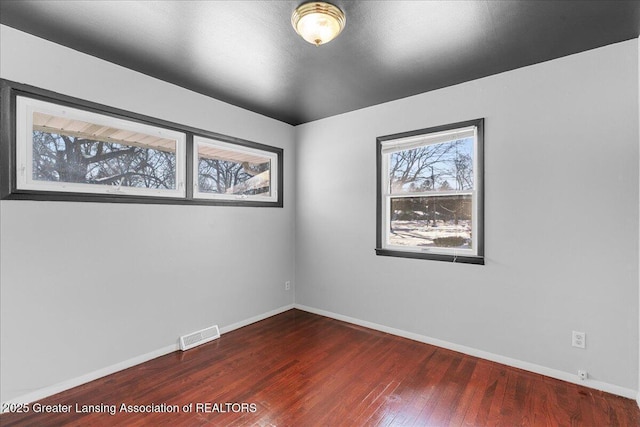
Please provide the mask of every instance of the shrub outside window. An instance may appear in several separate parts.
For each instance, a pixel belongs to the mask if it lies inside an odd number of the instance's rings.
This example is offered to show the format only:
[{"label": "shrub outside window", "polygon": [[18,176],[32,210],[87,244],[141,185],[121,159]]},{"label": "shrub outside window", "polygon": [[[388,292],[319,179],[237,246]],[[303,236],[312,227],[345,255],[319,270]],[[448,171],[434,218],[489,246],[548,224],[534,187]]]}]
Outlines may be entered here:
[{"label": "shrub outside window", "polygon": [[483,119],[469,121],[377,138],[378,174],[378,208],[377,255],[383,255],[464,262],[484,264],[483,231]]}]

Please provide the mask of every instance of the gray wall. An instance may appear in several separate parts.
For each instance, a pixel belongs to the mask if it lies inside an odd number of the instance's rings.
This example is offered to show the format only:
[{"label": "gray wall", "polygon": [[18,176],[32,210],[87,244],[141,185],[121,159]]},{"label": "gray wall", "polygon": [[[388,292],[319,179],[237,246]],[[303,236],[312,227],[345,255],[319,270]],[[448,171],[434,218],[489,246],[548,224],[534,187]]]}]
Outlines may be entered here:
[{"label": "gray wall", "polygon": [[[297,160],[296,303],[574,374],[586,368],[592,379],[632,390],[638,390],[638,127],[638,40],[633,40],[299,126],[296,130]],[[433,261],[379,257],[374,254],[376,222],[375,137],[481,117],[485,117],[486,239],[486,266],[464,265]],[[571,330],[587,332],[587,350],[571,348]]]},{"label": "gray wall", "polygon": [[213,324],[230,325],[293,303],[293,292],[284,292],[284,281],[294,279],[294,129],[287,125],[2,26],[0,30],[0,76],[87,100],[186,125],[284,148],[285,193],[283,209],[265,208],[200,207],[122,204],[16,201],[0,201],[1,402],[84,375],[176,343],[178,336]]},{"label": "gray wall", "polygon": [[[0,275],[1,397],[4,401],[117,364],[175,343],[178,335],[216,323],[223,327],[293,303],[293,292],[282,291],[284,280],[295,281],[297,303],[567,372],[586,368],[595,380],[638,390],[638,341],[639,132],[638,41],[634,40],[292,128],[292,127],[10,29],[0,25],[0,77],[150,116],[285,148],[285,208],[279,209],[167,206],[11,201],[0,201]],[[375,136],[476,118],[486,118],[486,266],[375,257]],[[587,350],[570,348],[571,329],[587,332]]]}]

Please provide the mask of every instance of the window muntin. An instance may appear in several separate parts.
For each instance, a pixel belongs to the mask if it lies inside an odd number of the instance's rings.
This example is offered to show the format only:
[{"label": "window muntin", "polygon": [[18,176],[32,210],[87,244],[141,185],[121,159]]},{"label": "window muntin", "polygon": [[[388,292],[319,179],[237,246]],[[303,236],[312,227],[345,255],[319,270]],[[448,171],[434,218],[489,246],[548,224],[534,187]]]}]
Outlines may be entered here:
[{"label": "window muntin", "polygon": [[194,140],[194,198],[201,198],[231,200],[251,200],[273,202],[277,201],[277,188],[273,178],[278,172],[278,157],[276,153],[202,137],[196,136]]},{"label": "window muntin", "polygon": [[25,97],[17,96],[16,101],[16,119],[17,189],[65,192],[166,197],[185,197],[185,172],[186,134],[175,131]]},{"label": "window muntin", "polygon": [[482,119],[452,125],[378,138],[379,169],[378,173],[380,190],[378,213],[378,254],[400,256],[407,252],[412,257],[455,260],[470,257],[479,258],[483,257],[481,208],[482,198]]}]

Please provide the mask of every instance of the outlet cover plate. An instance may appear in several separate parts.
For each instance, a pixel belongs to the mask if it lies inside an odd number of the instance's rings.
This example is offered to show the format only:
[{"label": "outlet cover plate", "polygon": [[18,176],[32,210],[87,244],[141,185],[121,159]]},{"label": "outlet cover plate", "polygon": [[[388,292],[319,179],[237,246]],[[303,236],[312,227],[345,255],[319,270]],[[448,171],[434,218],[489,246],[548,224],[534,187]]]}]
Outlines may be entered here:
[{"label": "outlet cover plate", "polygon": [[572,331],[572,346],[575,347],[585,349],[586,345],[586,334],[583,332],[576,331]]}]

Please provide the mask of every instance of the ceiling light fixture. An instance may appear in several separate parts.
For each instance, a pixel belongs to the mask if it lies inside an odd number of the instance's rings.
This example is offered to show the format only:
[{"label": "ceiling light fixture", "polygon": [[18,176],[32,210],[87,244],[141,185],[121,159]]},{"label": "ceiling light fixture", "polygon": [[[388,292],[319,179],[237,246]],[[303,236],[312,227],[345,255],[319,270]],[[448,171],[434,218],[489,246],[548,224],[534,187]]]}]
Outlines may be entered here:
[{"label": "ceiling light fixture", "polygon": [[337,7],[331,4],[323,2],[310,2],[301,5],[293,12],[291,20],[293,26],[295,30],[304,40],[317,46],[327,43],[340,34],[344,27],[346,22],[345,14]]}]

